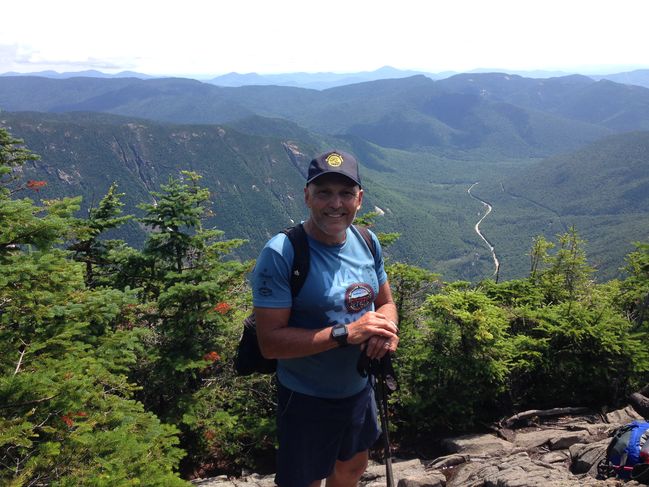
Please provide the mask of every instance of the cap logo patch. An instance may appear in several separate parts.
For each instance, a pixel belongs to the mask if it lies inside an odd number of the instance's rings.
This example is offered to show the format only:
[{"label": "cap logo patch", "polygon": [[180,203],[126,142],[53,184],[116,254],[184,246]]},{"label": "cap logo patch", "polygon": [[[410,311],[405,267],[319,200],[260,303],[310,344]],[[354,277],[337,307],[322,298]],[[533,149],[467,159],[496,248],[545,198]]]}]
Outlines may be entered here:
[{"label": "cap logo patch", "polygon": [[340,154],[336,153],[331,153],[333,154],[328,155],[325,160],[328,165],[336,168],[341,166],[343,162],[343,158]]}]

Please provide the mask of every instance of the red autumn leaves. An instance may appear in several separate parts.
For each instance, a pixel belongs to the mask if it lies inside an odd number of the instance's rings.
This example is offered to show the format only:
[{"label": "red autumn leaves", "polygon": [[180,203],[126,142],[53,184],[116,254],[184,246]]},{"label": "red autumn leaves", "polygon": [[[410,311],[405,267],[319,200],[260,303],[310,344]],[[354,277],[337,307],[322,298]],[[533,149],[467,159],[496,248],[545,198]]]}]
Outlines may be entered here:
[{"label": "red autumn leaves", "polygon": [[89,415],[85,412],[83,411],[79,411],[74,413],[69,413],[61,416],[61,420],[66,424],[66,426],[70,428],[74,426],[74,422],[73,418],[79,418],[86,417]]},{"label": "red autumn leaves", "polygon": [[[218,302],[211,310],[217,313],[223,315],[227,314],[232,308],[231,305],[226,302]],[[220,355],[215,351],[210,351],[203,356],[203,360],[204,360],[213,364],[221,359]]]},{"label": "red autumn leaves", "polygon": [[39,192],[41,188],[42,188],[47,185],[46,181],[32,180],[28,180],[26,184],[26,188]]},{"label": "red autumn leaves", "polygon": [[215,351],[210,351],[203,356],[203,360],[213,363],[219,360],[220,360],[220,355]]},{"label": "red autumn leaves", "polygon": [[219,302],[218,304],[213,307],[213,311],[214,311],[222,315],[224,315],[228,313],[231,309],[231,307],[228,303],[224,302]]}]

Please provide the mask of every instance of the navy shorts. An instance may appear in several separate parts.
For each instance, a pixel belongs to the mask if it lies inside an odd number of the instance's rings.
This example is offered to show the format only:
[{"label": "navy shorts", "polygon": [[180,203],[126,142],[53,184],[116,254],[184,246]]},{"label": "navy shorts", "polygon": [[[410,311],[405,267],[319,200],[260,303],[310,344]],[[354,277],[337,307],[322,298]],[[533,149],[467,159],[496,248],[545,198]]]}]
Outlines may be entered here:
[{"label": "navy shorts", "polygon": [[277,471],[275,479],[276,484],[281,487],[305,487],[315,480],[324,479],[332,473],[336,460],[347,461],[358,453],[369,449],[376,441],[380,435],[376,406],[372,386],[368,383],[367,387],[359,393],[348,398],[338,399],[324,399],[298,393],[278,384],[278,402],[277,419],[279,447],[277,454]]}]

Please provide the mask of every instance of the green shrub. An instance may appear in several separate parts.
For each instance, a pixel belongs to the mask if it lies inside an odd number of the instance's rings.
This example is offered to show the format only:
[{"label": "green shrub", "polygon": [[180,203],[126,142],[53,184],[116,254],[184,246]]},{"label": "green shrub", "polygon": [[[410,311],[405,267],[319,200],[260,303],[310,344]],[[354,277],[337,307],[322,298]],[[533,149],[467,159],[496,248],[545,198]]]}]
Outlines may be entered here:
[{"label": "green shrub", "polygon": [[487,417],[496,405],[506,386],[511,351],[507,336],[507,315],[479,290],[456,289],[451,286],[440,295],[430,296],[420,311],[422,319],[413,326],[407,327],[401,338],[399,357],[399,380],[401,387],[397,397],[399,419],[401,427],[414,432],[457,431],[470,429]]}]

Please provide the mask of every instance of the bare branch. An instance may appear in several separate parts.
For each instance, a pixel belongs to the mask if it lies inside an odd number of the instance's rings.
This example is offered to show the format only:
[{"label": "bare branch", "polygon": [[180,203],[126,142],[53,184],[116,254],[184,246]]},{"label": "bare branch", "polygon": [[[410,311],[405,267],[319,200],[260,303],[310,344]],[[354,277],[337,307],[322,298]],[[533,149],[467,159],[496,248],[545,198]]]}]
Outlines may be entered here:
[{"label": "bare branch", "polygon": [[565,407],[563,408],[554,408],[546,410],[530,410],[519,413],[501,422],[506,427],[511,428],[516,422],[533,417],[539,417],[556,416],[574,414],[582,414],[591,411],[587,408],[583,407]]},{"label": "bare branch", "polygon": [[20,356],[15,370],[13,375],[15,376],[19,372],[22,362],[22,361],[27,349],[27,345],[22,339],[21,341],[23,345],[22,351],[20,352]]}]

